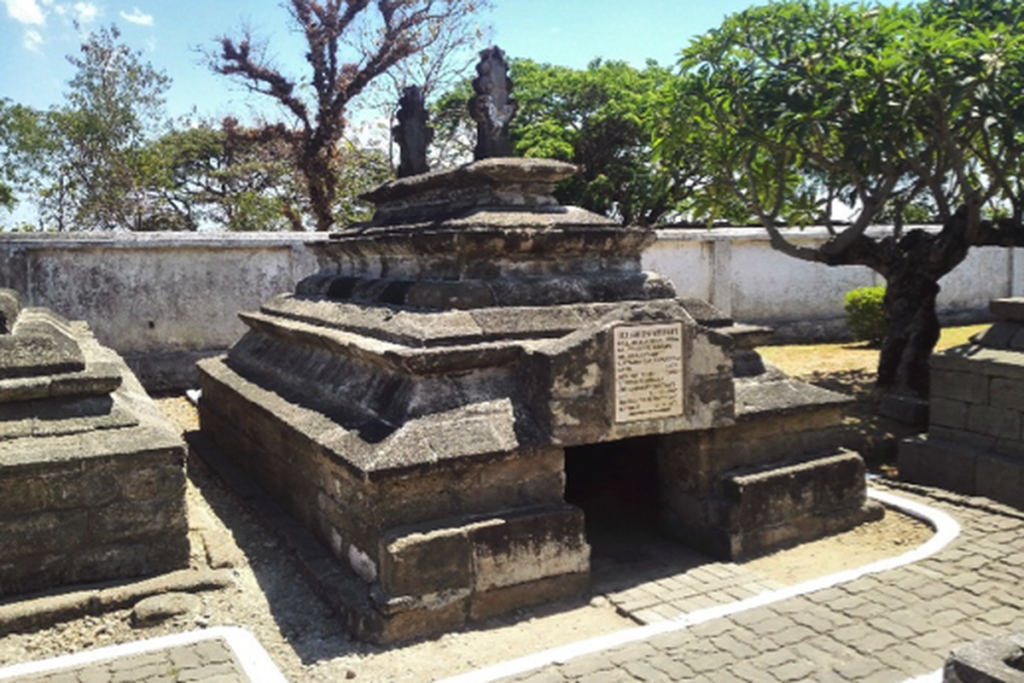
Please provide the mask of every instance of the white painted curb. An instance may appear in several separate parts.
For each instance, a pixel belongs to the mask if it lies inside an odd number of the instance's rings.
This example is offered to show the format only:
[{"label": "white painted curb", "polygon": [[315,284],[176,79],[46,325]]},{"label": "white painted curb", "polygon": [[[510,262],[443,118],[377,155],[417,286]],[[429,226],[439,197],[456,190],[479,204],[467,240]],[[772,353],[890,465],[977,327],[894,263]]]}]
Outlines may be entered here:
[{"label": "white painted curb", "polygon": [[[920,519],[932,525],[937,532],[926,543],[898,556],[881,560],[855,569],[847,570],[739,601],[700,610],[665,621],[615,632],[503,662],[442,680],[437,683],[488,683],[553,664],[559,664],[584,655],[596,653],[630,643],[644,640],[660,634],[682,630],[716,619],[845,583],[867,575],[887,571],[922,560],[938,552],[959,535],[961,527],[952,517],[941,511],[890,493],[869,489],[867,495],[883,504]],[[942,680],[926,677],[915,683],[929,683]]]},{"label": "white painted curb", "polygon": [[0,669],[0,682],[24,676],[45,674],[67,669],[72,669],[121,658],[146,654],[164,649],[191,645],[210,640],[224,640],[237,659],[250,683],[289,683],[254,635],[247,630],[236,627],[215,627],[207,629],[176,634],[101,648],[62,656],[45,660],[21,663]]}]

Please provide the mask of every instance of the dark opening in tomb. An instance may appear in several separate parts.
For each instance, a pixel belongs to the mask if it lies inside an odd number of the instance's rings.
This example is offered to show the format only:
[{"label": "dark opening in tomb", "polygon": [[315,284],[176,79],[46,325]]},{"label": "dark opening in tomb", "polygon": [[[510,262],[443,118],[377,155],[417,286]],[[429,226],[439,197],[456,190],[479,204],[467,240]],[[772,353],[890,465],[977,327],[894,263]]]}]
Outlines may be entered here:
[{"label": "dark opening in tomb", "polygon": [[655,435],[569,448],[565,448],[566,501],[583,509],[585,514],[587,535],[594,557],[615,557],[623,553],[633,554],[637,546],[644,542],[663,539],[659,526],[656,445],[659,437]]}]

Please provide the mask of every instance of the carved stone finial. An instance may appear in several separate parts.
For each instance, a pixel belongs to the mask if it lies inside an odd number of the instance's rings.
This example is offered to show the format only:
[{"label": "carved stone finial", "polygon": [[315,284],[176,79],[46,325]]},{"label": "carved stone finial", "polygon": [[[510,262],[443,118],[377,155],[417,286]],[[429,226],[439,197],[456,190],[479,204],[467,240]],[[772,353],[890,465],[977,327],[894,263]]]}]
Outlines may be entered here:
[{"label": "carved stone finial", "polygon": [[509,125],[516,112],[518,104],[511,96],[513,85],[507,74],[508,67],[503,51],[496,46],[480,52],[481,59],[476,68],[478,75],[472,83],[475,94],[468,103],[471,117],[477,122],[478,128],[477,144],[473,154],[476,160],[497,157],[507,157],[512,155],[512,147],[509,131]]},{"label": "carved stone finial", "polygon": [[398,124],[392,130],[393,137],[400,147],[400,162],[398,172],[400,178],[426,173],[429,169],[427,162],[427,148],[433,137],[433,132],[426,122],[428,116],[421,87],[415,86],[404,87],[397,114]]}]

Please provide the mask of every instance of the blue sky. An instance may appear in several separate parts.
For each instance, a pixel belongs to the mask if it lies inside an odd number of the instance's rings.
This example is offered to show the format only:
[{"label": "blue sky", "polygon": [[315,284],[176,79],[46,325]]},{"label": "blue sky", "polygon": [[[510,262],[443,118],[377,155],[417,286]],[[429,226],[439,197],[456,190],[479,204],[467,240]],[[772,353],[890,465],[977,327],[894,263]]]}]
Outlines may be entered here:
[{"label": "blue sky", "polygon": [[[249,26],[255,36],[266,38],[280,68],[290,74],[303,75],[301,43],[288,27],[288,12],[274,0],[0,0],[0,97],[42,109],[60,102],[72,70],[65,56],[77,52],[82,35],[73,28],[76,20],[83,32],[116,23],[126,44],[143,51],[146,59],[173,79],[167,98],[170,115],[181,116],[195,106],[203,117],[218,118],[230,113],[245,118],[245,112],[261,103],[206,67],[202,52],[215,50],[218,35],[239,36],[243,26]],[[482,23],[493,28],[494,41],[509,55],[581,69],[595,57],[627,61],[641,67],[648,57],[668,66],[692,37],[720,24],[724,16],[758,3],[754,0],[578,0],[494,0],[495,9],[482,17]]]}]

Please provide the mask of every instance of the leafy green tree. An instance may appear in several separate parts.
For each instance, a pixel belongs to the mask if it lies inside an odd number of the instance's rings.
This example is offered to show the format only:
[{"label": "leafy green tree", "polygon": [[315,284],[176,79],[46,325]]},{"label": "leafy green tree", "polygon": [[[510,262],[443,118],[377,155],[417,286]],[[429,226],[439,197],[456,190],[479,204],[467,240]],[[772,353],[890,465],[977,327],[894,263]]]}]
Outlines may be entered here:
[{"label": "leafy green tree", "polygon": [[287,4],[293,21],[305,39],[308,49],[305,56],[311,71],[307,86],[299,87],[300,80],[286,76],[264,60],[248,35],[238,41],[225,37],[220,41],[221,53],[212,61],[215,71],[241,80],[251,91],[270,97],[283,107],[291,119],[288,126],[265,126],[266,133],[276,135],[291,147],[295,166],[305,181],[309,202],[317,230],[328,230],[335,224],[342,164],[341,154],[346,124],[345,116],[350,103],[385,73],[413,55],[424,56],[478,9],[475,0],[290,0]]},{"label": "leafy green tree", "polygon": [[75,187],[77,202],[76,220],[81,227],[136,229],[144,221],[148,208],[146,193],[148,171],[144,151],[151,136],[163,120],[164,95],[170,83],[170,79],[143,60],[140,52],[132,50],[119,42],[120,34],[115,25],[90,35],[81,47],[81,55],[67,58],[78,71],[69,83],[65,106],[58,120],[59,129],[67,143],[68,170]]},{"label": "leafy green tree", "polygon": [[287,145],[275,138],[265,139],[261,130],[245,128],[229,117],[219,127],[203,122],[167,132],[152,144],[148,152],[156,171],[152,193],[159,198],[164,217],[162,229],[173,227],[194,230],[204,225],[211,225],[237,231],[303,229],[300,215],[302,197]]},{"label": "leafy green tree", "polygon": [[146,223],[152,208],[147,189],[151,183],[152,166],[145,153],[149,138],[162,120],[163,95],[170,81],[142,59],[140,54],[121,44],[116,26],[88,35],[79,54],[67,58],[76,69],[62,105],[43,112],[19,105],[5,104],[0,112],[3,180],[11,195],[23,194],[33,197],[38,206],[42,226],[60,231],[75,229],[137,229]]},{"label": "leafy green tree", "polygon": [[38,133],[40,113],[34,110],[4,98],[0,100],[0,207],[12,211],[18,203],[17,190],[28,182],[29,170],[25,165],[29,150],[41,144],[42,140]]},{"label": "leafy green tree", "polygon": [[[878,382],[882,388],[924,395],[928,386],[928,359],[940,332],[935,307],[940,279],[963,260],[971,246],[1024,243],[1021,160],[1024,149],[1024,6],[1009,0],[931,0],[915,6],[888,6],[788,0],[748,9],[726,19],[722,26],[697,39],[683,54],[680,78],[667,97],[659,135],[663,163],[699,159],[706,175],[698,208],[709,221],[728,214],[752,216],[768,230],[774,248],[797,258],[832,265],[864,265],[886,278],[885,310],[888,327],[880,354]],[[792,243],[779,227],[823,222],[831,237],[818,249]],[[942,228],[936,232],[904,226],[906,213],[928,205]],[[880,237],[867,231],[886,212],[895,222],[894,230]],[[831,219],[840,204],[855,210],[851,224],[839,224]]]}]

